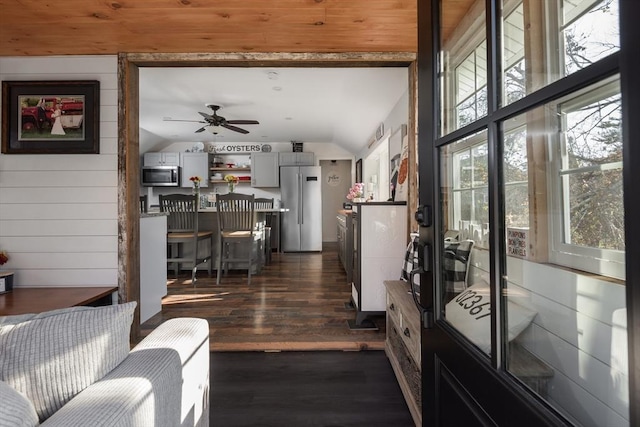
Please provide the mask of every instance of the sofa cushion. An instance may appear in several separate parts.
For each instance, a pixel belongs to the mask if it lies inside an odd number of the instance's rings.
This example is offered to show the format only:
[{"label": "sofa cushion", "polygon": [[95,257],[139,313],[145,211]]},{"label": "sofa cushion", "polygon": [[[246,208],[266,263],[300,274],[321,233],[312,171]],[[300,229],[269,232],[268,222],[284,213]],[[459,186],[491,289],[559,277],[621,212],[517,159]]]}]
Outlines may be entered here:
[{"label": "sofa cushion", "polygon": [[0,380],[0,427],[30,427],[38,425],[38,417],[31,401],[8,384]]},{"label": "sofa cushion", "polygon": [[129,353],[129,334],[136,302],[102,307],[75,307],[36,314],[0,317],[0,378],[25,395],[33,402],[40,421],[45,420],[81,391],[104,376],[120,363]]}]

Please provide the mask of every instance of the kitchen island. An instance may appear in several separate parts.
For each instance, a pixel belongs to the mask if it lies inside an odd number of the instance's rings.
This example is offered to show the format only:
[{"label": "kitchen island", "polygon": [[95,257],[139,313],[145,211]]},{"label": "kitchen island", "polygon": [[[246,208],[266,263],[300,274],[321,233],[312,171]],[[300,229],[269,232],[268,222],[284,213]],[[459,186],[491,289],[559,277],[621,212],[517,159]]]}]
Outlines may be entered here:
[{"label": "kitchen island", "polygon": [[167,280],[167,255],[166,251],[167,233],[167,213],[157,211],[140,214],[140,323],[144,322],[157,313],[161,311],[161,301],[167,292],[166,286]]}]

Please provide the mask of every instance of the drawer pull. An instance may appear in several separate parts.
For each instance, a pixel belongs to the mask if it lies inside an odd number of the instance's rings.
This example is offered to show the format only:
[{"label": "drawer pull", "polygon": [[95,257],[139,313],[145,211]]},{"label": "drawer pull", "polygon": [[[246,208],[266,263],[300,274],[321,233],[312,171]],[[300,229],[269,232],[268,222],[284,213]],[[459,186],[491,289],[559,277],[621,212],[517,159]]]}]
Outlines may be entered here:
[{"label": "drawer pull", "polygon": [[389,307],[390,310],[395,311],[395,307],[394,303],[391,303]]},{"label": "drawer pull", "polygon": [[405,328],[403,332],[405,336],[410,337],[410,330],[407,328]]}]

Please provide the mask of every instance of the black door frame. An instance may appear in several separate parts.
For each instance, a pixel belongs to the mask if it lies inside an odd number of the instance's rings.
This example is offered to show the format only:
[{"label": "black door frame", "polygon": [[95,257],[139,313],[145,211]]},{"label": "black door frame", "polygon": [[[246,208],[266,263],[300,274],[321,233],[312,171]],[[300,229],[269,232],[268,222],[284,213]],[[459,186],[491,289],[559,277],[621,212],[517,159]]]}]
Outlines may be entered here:
[{"label": "black door frame", "polygon": [[[435,293],[440,267],[440,245],[436,244],[442,236],[435,225],[440,223],[437,152],[440,147],[482,129],[487,129],[489,141],[489,170],[499,171],[501,155],[499,144],[495,144],[499,122],[619,72],[622,95],[623,133],[623,174],[625,213],[627,324],[629,351],[629,397],[630,425],[640,425],[640,365],[636,360],[640,355],[640,262],[640,222],[640,201],[632,192],[640,186],[640,92],[640,52],[636,46],[640,36],[640,26],[635,22],[640,14],[640,3],[636,0],[619,0],[621,48],[619,52],[503,108],[491,108],[499,103],[497,81],[499,54],[497,50],[499,37],[500,0],[486,0],[488,72],[488,93],[489,115],[443,137],[438,136],[439,109],[438,68],[440,0],[418,1],[418,105],[419,196],[420,204],[432,206],[432,225],[420,227],[420,244],[434,249],[424,252],[428,271],[421,275],[421,302],[429,315],[434,314],[434,328],[422,330],[423,425],[435,426],[446,425],[443,416],[446,410],[468,412],[479,425],[512,425],[515,420],[520,426],[565,425],[564,418],[513,380],[503,367],[504,347],[492,352],[491,360],[466,342],[458,332],[437,316],[441,308]],[[493,307],[499,307],[497,284],[504,268],[504,230],[492,225],[490,260],[492,268],[491,286]],[[501,225],[502,207],[500,186],[494,174],[489,183],[490,222]],[[493,310],[492,323],[492,348],[496,348],[496,332],[499,324],[500,310]],[[453,392],[464,407],[449,407],[442,395]]]}]

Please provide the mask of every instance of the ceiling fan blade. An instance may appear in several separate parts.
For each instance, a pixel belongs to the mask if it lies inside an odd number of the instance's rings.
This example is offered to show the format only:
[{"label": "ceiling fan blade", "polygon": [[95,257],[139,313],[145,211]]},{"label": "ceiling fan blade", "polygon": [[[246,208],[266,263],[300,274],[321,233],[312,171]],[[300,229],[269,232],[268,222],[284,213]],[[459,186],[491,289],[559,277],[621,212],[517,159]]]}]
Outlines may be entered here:
[{"label": "ceiling fan blade", "polygon": [[243,125],[256,124],[261,124],[256,120],[227,120],[226,123],[231,124],[239,124]]},{"label": "ceiling fan blade", "polygon": [[163,119],[163,121],[167,121],[184,122],[202,123],[208,123],[205,121],[193,120],[189,120],[171,119]]},{"label": "ceiling fan blade", "polygon": [[213,116],[209,114],[202,112],[198,112],[199,114],[207,120],[213,120]]},{"label": "ceiling fan blade", "polygon": [[195,133],[199,133],[205,131],[206,127],[203,127],[195,131]]},{"label": "ceiling fan blade", "polygon": [[250,132],[246,130],[229,124],[227,123],[222,123],[221,126],[230,130],[244,134],[246,134]]}]

